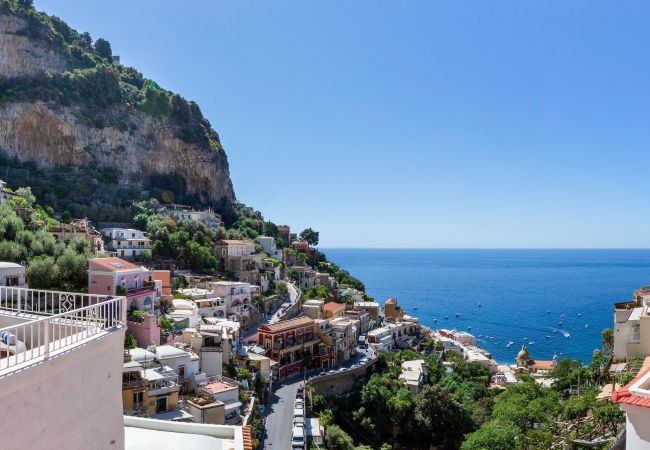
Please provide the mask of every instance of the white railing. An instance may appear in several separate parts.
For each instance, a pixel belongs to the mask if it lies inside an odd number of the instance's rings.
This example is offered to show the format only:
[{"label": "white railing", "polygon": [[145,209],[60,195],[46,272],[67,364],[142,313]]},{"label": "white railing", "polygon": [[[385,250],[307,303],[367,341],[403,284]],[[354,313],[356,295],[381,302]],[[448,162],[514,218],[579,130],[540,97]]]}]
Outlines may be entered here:
[{"label": "white railing", "polygon": [[[126,322],[126,297],[113,297],[20,289],[15,289],[15,293],[6,288],[1,288],[2,300],[0,306],[0,318],[5,317],[17,323],[0,328],[0,332],[11,333],[17,340],[17,344],[8,346],[3,342],[0,347],[0,377],[12,372],[53,357],[91,339],[97,338],[112,330],[124,326]],[[100,301],[83,307],[79,303],[95,299]],[[55,314],[51,311],[62,311]]]},{"label": "white railing", "polygon": [[42,315],[51,315],[63,313],[78,309],[83,307],[100,303],[110,299],[110,296],[80,293],[39,290],[35,289],[0,286],[0,311],[9,311],[19,313]]}]

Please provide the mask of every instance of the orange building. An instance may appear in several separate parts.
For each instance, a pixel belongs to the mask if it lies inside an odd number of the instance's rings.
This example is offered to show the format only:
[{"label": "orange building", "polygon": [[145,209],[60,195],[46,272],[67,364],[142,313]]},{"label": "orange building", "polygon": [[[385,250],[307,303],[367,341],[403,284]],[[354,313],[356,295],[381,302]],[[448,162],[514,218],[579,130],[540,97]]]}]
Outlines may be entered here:
[{"label": "orange building", "polygon": [[324,314],[327,319],[333,319],[340,318],[344,317],[345,313],[345,304],[340,304],[333,301],[328,303],[323,306],[323,310]]},{"label": "orange building", "polygon": [[402,308],[397,305],[397,300],[394,298],[390,298],[385,302],[384,309],[384,314],[387,319],[392,319],[401,318],[404,316],[404,312]]}]

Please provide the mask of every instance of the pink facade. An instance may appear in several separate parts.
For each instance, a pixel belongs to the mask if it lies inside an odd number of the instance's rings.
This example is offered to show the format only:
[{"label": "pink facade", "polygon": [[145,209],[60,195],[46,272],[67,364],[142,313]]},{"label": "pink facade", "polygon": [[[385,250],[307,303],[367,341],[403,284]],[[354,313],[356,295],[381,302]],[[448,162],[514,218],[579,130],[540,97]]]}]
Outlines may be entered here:
[{"label": "pink facade", "polygon": [[151,344],[160,345],[161,343],[161,330],[156,317],[151,314],[140,319],[138,319],[131,317],[127,320],[127,331],[133,333],[139,347],[145,348]]},{"label": "pink facade", "polygon": [[143,310],[152,314],[157,312],[160,307],[160,299],[162,295],[163,284],[161,280],[154,280],[154,272],[145,268],[119,258],[94,258],[89,261],[89,293],[105,295],[127,295],[127,308]]}]

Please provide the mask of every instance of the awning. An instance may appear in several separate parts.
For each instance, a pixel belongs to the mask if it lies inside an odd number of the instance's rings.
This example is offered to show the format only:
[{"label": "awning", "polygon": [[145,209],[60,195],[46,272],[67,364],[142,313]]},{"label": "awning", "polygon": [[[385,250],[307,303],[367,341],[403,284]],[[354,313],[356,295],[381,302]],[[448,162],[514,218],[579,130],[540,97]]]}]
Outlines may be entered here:
[{"label": "awning", "polygon": [[236,402],[234,403],[226,404],[224,409],[226,412],[241,408],[242,404],[241,402]]}]

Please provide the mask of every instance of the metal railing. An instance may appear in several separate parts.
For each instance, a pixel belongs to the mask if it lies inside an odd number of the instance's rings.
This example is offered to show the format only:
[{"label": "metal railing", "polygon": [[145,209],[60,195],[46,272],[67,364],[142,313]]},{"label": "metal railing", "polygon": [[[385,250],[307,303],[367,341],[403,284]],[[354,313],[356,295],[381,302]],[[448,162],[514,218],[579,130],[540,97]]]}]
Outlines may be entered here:
[{"label": "metal railing", "polygon": [[19,323],[0,328],[0,332],[6,332],[15,337],[16,342],[11,341],[1,343],[4,352],[0,352],[0,376],[4,375],[18,369],[54,356],[75,346],[82,342],[101,336],[105,332],[122,327],[126,322],[126,299],[122,297],[115,297],[15,288],[0,287],[0,317],[4,316]]},{"label": "metal railing", "polygon": [[48,315],[59,314],[103,302],[112,298],[112,297],[104,295],[51,291],[23,288],[4,286],[0,286],[0,310],[31,314]]}]

